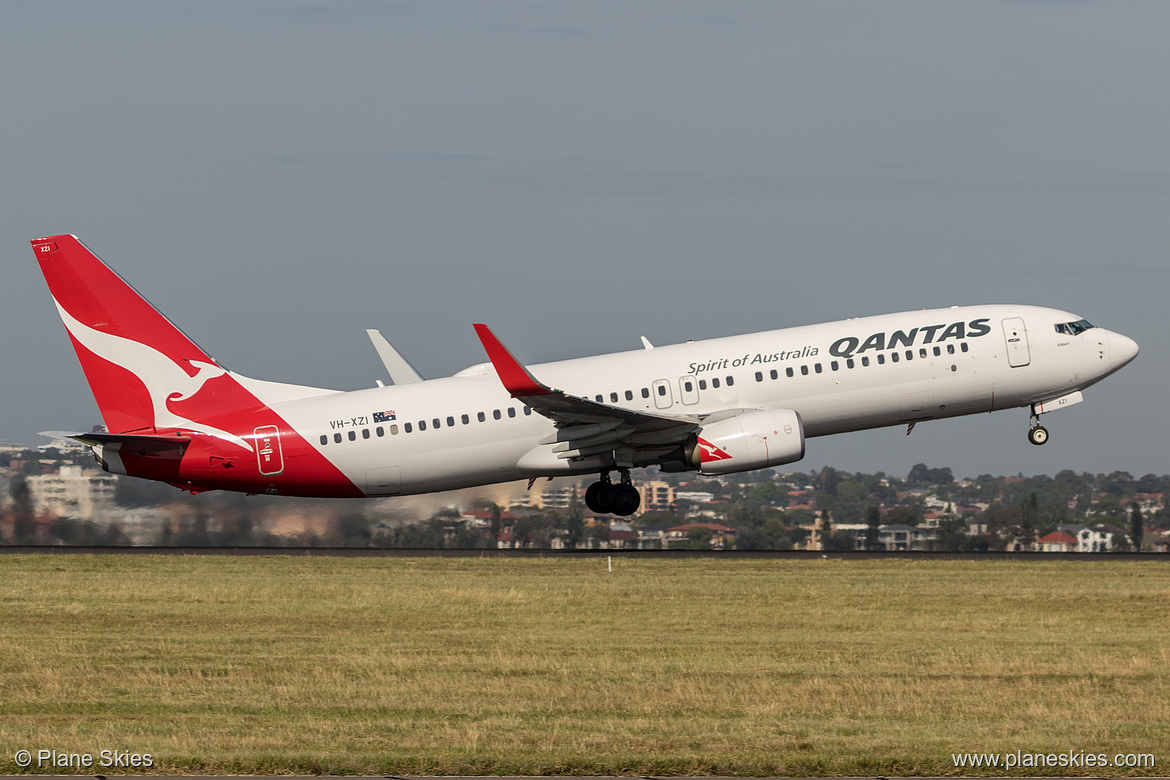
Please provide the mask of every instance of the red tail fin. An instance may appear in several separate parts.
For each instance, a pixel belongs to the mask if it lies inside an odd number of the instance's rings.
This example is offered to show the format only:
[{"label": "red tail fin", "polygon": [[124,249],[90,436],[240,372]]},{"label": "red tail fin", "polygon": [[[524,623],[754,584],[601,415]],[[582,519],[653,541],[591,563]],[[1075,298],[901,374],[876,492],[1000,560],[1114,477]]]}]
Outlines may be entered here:
[{"label": "red tail fin", "polygon": [[32,246],[110,433],[74,437],[93,445],[110,472],[156,479],[194,490],[222,488],[241,491],[326,496],[362,496],[355,484],[307,441],[272,408],[282,400],[311,398],[331,391],[255,381],[228,373],[72,235],[62,235],[33,240]]},{"label": "red tail fin", "polygon": [[32,246],[109,431],[122,432],[176,426],[167,407],[167,401],[182,401],[196,394],[205,382],[227,373],[73,235],[63,235],[32,240]]}]

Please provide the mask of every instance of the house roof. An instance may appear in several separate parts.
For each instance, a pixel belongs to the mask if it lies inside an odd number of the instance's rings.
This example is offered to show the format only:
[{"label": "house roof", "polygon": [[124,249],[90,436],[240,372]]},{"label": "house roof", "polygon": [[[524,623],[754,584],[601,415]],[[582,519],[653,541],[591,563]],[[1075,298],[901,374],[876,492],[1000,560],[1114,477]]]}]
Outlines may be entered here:
[{"label": "house roof", "polygon": [[671,527],[666,530],[671,531],[675,531],[688,532],[695,528],[708,528],[715,532],[730,533],[735,533],[736,529],[715,523],[687,523],[687,524]]},{"label": "house roof", "polygon": [[1077,544],[1077,539],[1069,533],[1057,530],[1042,537],[1037,541],[1042,544]]}]

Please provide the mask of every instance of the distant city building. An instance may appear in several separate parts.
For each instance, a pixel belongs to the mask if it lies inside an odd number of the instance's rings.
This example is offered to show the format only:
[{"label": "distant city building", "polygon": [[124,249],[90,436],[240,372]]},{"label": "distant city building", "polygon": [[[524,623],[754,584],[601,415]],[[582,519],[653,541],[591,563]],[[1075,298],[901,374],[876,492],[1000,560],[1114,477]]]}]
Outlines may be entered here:
[{"label": "distant city building", "polygon": [[1041,537],[1037,542],[1040,552],[1075,552],[1077,549],[1078,541],[1076,537],[1068,532],[1058,530]]},{"label": "distant city building", "polygon": [[583,493],[577,484],[573,483],[556,489],[533,490],[528,505],[546,509],[566,509],[570,506],[574,493],[577,494],[579,503],[584,507]]},{"label": "distant city building", "polygon": [[922,549],[920,544],[922,530],[914,526],[899,524],[881,525],[879,533],[879,543],[887,550],[892,551]]},{"label": "distant city building", "polygon": [[665,543],[672,546],[688,540],[690,531],[702,528],[712,530],[710,545],[711,549],[729,549],[733,546],[736,529],[717,523],[689,523],[667,528],[663,536]]},{"label": "distant city building", "polygon": [[87,445],[72,439],[52,439],[50,442],[36,446],[38,452],[44,453],[50,450],[55,450],[63,455],[76,455],[90,452],[91,448]]},{"label": "distant city building", "polygon": [[640,487],[642,496],[642,502],[640,508],[640,513],[651,512],[674,512],[676,494],[675,487],[664,481],[650,480],[642,483]]},{"label": "distant city building", "polygon": [[25,445],[21,444],[12,443],[5,440],[0,440],[0,455],[14,455],[24,452],[28,449]]},{"label": "distant city building", "polygon": [[1083,528],[1078,536],[1079,543],[1077,552],[1107,552],[1112,550],[1116,544],[1129,540],[1127,533],[1121,529],[1107,524],[1101,524],[1087,528]]},{"label": "distant city building", "polygon": [[31,476],[26,479],[34,506],[37,512],[85,520],[91,520],[114,507],[114,495],[117,478],[102,471],[85,469],[76,465],[63,466],[57,474]]}]

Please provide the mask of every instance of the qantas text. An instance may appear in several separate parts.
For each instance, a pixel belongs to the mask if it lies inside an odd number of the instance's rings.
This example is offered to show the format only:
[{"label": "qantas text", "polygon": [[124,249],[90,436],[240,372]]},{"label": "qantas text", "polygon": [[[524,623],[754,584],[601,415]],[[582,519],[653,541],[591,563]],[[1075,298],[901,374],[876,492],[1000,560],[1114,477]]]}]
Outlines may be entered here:
[{"label": "qantas text", "polygon": [[991,333],[987,318],[979,318],[966,323],[956,322],[948,325],[942,324],[913,328],[907,331],[899,330],[889,334],[882,332],[872,334],[863,341],[859,338],[851,336],[839,339],[830,346],[829,351],[834,356],[848,358],[856,354],[872,350],[894,349],[902,346],[909,347],[917,343],[925,344],[936,343],[951,339],[959,339],[979,337]]}]

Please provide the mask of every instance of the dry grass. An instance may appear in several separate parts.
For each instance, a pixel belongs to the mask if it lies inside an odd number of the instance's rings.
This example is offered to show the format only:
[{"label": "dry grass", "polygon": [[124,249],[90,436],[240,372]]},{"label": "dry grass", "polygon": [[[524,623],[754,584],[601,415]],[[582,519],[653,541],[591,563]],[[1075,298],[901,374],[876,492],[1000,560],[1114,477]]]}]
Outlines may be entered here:
[{"label": "dry grass", "polygon": [[[590,775],[972,774],[953,768],[953,751],[1139,752],[1170,759],[1170,620],[1170,569],[1159,563],[1105,562],[776,561],[615,559],[612,575],[601,559],[408,559],[8,556],[1,559],[0,772],[18,772],[12,756],[20,748],[96,753],[105,747],[151,753],[163,773],[578,774]],[[1165,773],[1156,770],[1108,770],[1108,775]],[[1047,774],[1101,774],[1101,770],[1062,770]]]}]

